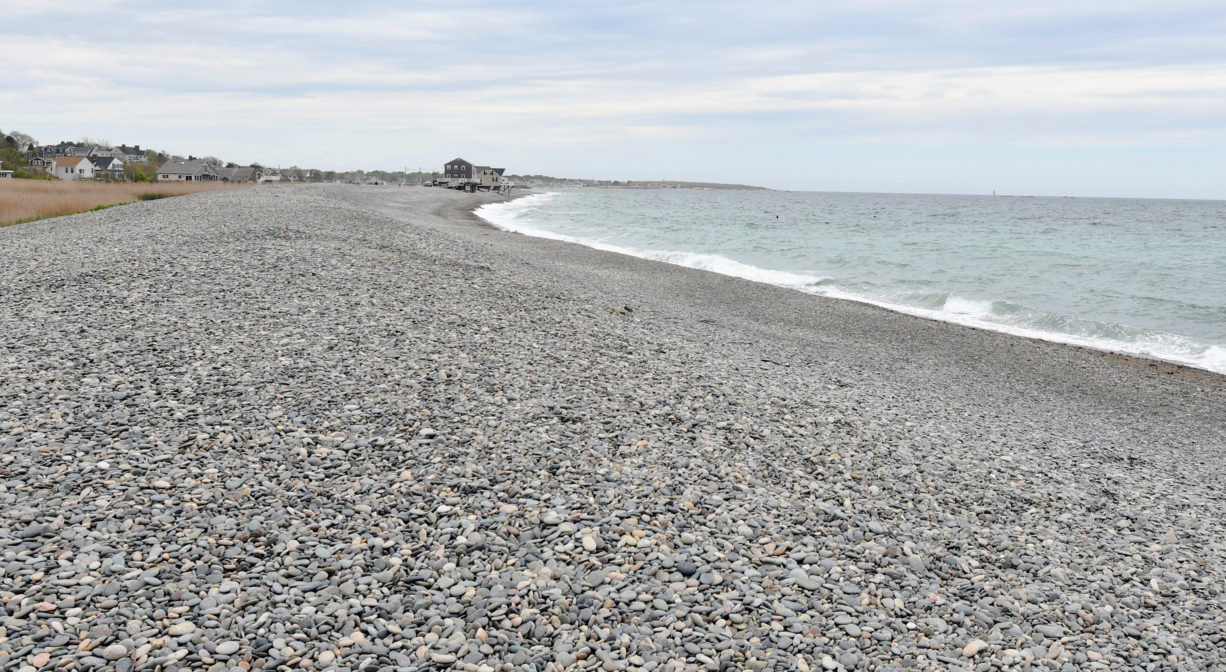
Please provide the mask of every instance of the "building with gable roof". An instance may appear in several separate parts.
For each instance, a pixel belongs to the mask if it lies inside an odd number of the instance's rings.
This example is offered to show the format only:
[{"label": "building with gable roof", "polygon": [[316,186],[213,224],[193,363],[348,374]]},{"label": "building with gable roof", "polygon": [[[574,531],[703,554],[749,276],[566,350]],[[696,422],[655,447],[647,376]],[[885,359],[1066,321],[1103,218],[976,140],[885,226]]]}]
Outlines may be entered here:
[{"label": "building with gable roof", "polygon": [[94,164],[95,170],[95,177],[115,181],[122,181],[125,177],[124,171],[125,167],[124,161],[112,156],[90,156],[90,161]]},{"label": "building with gable roof", "polygon": [[218,176],[221,181],[236,183],[260,182],[263,175],[262,169],[254,166],[236,166],[238,167],[218,168]]},{"label": "building with gable roof", "polygon": [[219,177],[216,169],[211,163],[192,157],[186,159],[170,159],[157,169],[158,182],[187,181],[217,181]]},{"label": "building with gable roof", "polygon": [[509,183],[504,182],[503,177],[506,168],[498,168],[487,166],[475,166],[471,163],[461,158],[456,158],[445,163],[444,170],[444,177],[434,183],[454,189],[461,189],[469,191],[483,190],[490,191],[502,191],[510,188]]},{"label": "building with gable roof", "polygon": [[473,179],[473,164],[461,158],[455,158],[445,164],[444,175],[445,179],[450,181],[455,180],[469,180]]},{"label": "building with gable roof", "polygon": [[57,156],[52,162],[50,173],[61,180],[71,181],[85,179],[93,179],[95,175],[95,168],[91,160],[84,156]]}]

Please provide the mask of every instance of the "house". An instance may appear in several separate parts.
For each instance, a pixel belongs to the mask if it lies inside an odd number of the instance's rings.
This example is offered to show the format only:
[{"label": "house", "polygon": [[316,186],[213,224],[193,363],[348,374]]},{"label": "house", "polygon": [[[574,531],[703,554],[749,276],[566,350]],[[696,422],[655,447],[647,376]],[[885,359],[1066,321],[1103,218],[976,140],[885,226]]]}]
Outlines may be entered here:
[{"label": "house", "polygon": [[146,152],[137,145],[130,147],[125,144],[121,144],[118,148],[113,148],[116,156],[129,164],[147,161]]},{"label": "house", "polygon": [[78,148],[70,143],[62,142],[56,145],[50,145],[39,147],[37,150],[41,156],[53,158],[61,156],[74,156],[78,154]]},{"label": "house", "polygon": [[28,161],[30,168],[44,172],[50,172],[53,159],[39,155],[33,155]]},{"label": "house", "polygon": [[121,181],[125,179],[125,165],[122,160],[111,156],[90,156],[90,161],[94,164],[95,170],[95,178],[100,178],[113,181]]},{"label": "house", "polygon": [[492,168],[488,166],[477,166],[473,168],[474,174],[474,179],[478,181],[478,188],[490,190],[498,190],[502,185],[502,176],[506,168]]},{"label": "house", "polygon": [[12,178],[13,171],[9,170],[2,170],[2,162],[0,162],[0,179],[7,179]]},{"label": "house", "polygon": [[181,181],[217,181],[219,177],[217,171],[211,163],[192,157],[186,159],[170,159],[157,169],[158,182]]},{"label": "house", "polygon": [[52,162],[51,174],[59,179],[69,181],[94,178],[95,172],[94,165],[87,156],[57,156]]},{"label": "house", "polygon": [[444,173],[444,177],[448,180],[472,180],[474,165],[460,158],[456,158],[446,163]]},{"label": "house", "polygon": [[502,192],[511,189],[511,184],[503,179],[505,168],[498,168],[487,166],[475,166],[471,163],[461,158],[455,158],[445,164],[443,178],[432,180],[430,185],[438,185],[470,192],[479,191],[495,191]]},{"label": "house", "polygon": [[218,168],[218,176],[221,181],[237,183],[260,182],[263,175],[262,169],[254,166],[236,166],[238,167]]}]

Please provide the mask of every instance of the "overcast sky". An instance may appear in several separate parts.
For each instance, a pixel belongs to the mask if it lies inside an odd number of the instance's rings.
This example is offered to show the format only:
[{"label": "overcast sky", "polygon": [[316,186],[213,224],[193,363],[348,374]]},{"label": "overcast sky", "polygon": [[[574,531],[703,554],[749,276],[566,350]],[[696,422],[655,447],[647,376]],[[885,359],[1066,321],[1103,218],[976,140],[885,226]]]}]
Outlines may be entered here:
[{"label": "overcast sky", "polygon": [[331,169],[436,169],[453,156],[518,172],[592,178],[709,180],[805,190],[1226,198],[1226,10],[1220,0],[857,1],[653,2],[403,2],[209,1],[187,9],[170,2],[7,0],[1,9],[0,129],[24,131],[44,143],[88,137],[246,163]]}]

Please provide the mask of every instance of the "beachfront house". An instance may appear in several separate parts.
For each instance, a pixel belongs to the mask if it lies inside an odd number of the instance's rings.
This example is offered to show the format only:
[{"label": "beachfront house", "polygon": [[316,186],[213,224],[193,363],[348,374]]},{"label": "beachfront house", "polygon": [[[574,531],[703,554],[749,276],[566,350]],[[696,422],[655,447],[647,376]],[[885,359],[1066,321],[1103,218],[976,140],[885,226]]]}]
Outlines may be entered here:
[{"label": "beachfront house", "polygon": [[478,166],[474,168],[474,178],[477,182],[478,188],[492,190],[498,190],[502,185],[502,176],[506,168],[493,168],[486,166]]},{"label": "beachfront house", "polygon": [[487,166],[475,166],[471,163],[461,158],[456,158],[444,164],[443,178],[434,181],[433,183],[453,189],[458,189],[471,192],[476,191],[503,191],[510,188],[510,184],[504,181],[503,176],[506,168],[498,168]]},{"label": "beachfront house", "polygon": [[32,169],[43,172],[50,172],[53,159],[48,158],[40,155],[34,155],[28,160],[29,166]]},{"label": "beachfront house", "polygon": [[444,177],[449,181],[461,180],[468,181],[473,179],[473,173],[474,165],[460,158],[455,158],[445,164]]},{"label": "beachfront house", "polygon": [[171,159],[166,162],[157,170],[158,182],[191,181],[215,181],[219,179],[216,168],[210,163],[190,156],[188,159]]},{"label": "beachfront house", "polygon": [[82,156],[56,156],[52,163],[51,174],[59,179],[69,181],[87,179],[93,179],[95,175],[95,167],[88,157]]},{"label": "beachfront house", "polygon": [[12,178],[13,171],[9,170],[3,170],[2,168],[3,164],[0,161],[0,179],[7,179]]}]

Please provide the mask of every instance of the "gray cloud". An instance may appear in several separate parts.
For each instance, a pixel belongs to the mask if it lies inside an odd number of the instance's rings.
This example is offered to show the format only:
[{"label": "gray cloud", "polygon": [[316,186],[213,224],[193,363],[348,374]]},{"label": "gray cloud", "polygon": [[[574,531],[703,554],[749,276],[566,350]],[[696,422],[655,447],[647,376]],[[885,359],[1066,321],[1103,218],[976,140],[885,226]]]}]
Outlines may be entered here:
[{"label": "gray cloud", "polygon": [[[754,182],[783,155],[794,157],[785,173],[771,173],[772,186],[822,188],[825,177],[811,162],[838,147],[906,148],[1018,146],[1083,148],[1088,165],[1096,148],[1145,147],[1156,160],[1155,179],[1174,187],[1178,168],[1162,165],[1162,147],[1208,151],[1226,144],[1226,18],[1209,2],[1035,2],[1007,9],[974,2],[903,2],[873,0],[840,7],[807,2],[644,2],[606,5],[547,2],[489,6],[478,3],[283,3],[275,5],[223,2],[187,9],[145,2],[18,2],[0,31],[13,63],[0,102],[3,125],[53,139],[85,134],[240,160],[346,168],[434,164],[471,147],[523,162],[522,170],[631,177],[654,155],[725,167],[727,181]],[[968,175],[950,174],[948,190],[958,191]],[[39,104],[80,98],[89,106]]]}]

